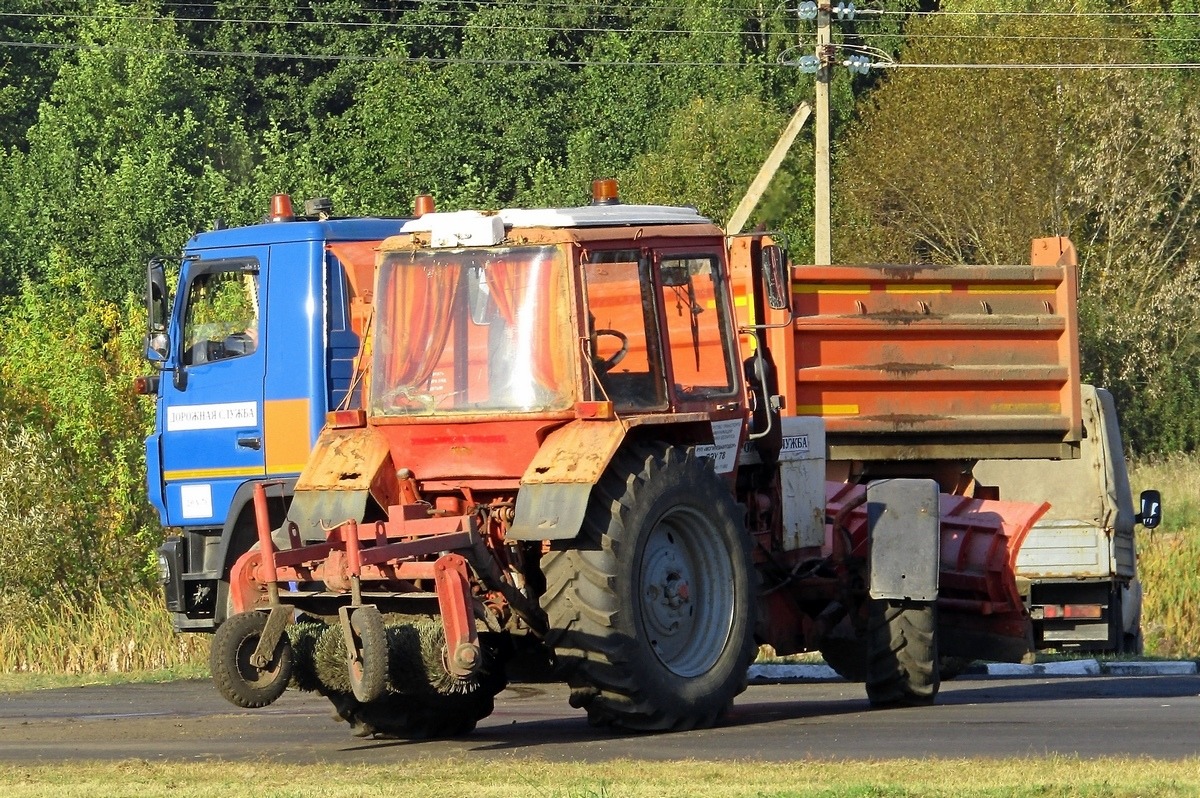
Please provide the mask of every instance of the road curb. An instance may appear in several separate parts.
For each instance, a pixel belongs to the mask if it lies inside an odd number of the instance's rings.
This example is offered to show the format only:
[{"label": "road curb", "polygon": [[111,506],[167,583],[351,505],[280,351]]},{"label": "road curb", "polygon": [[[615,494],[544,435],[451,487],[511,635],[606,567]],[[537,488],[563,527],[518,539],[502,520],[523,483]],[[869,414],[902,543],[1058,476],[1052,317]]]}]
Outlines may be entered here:
[{"label": "road curb", "polygon": [[799,681],[828,681],[842,679],[830,666],[823,664],[756,664],[750,666],[748,673],[748,679],[751,683],[762,684],[776,682]]}]

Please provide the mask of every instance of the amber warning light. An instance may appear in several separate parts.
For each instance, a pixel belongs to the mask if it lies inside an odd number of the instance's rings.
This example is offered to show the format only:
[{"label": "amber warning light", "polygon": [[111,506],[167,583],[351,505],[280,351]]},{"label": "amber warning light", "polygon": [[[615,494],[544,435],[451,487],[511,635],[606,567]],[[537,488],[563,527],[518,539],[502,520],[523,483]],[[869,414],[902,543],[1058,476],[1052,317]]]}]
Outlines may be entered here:
[{"label": "amber warning light", "polygon": [[593,180],[592,186],[592,205],[611,205],[619,203],[618,180],[611,178]]},{"label": "amber warning light", "polygon": [[416,196],[414,203],[414,216],[418,218],[427,214],[435,211],[435,204],[432,195],[428,194],[421,194]]},{"label": "amber warning light", "polygon": [[295,218],[292,203],[289,195],[282,193],[272,195],[270,209],[270,219],[274,222],[280,222],[293,221]]}]

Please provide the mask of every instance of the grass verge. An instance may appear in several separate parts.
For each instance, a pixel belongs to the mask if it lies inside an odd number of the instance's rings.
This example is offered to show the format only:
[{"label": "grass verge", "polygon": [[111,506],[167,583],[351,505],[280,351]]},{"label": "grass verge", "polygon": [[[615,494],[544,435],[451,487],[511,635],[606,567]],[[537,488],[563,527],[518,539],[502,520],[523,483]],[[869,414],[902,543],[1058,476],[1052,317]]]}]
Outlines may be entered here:
[{"label": "grass verge", "polygon": [[725,763],[694,761],[656,762],[627,761],[554,763],[536,760],[490,759],[483,768],[477,759],[428,760],[366,767],[256,763],[152,763],[141,761],[61,766],[1,766],[0,779],[6,798],[106,798],[110,796],[204,798],[245,793],[250,784],[259,798],[366,798],[395,796],[398,789],[427,798],[490,798],[657,798],[686,795],[695,798],[785,798],[791,796],[822,796],[830,798],[940,796],[959,798],[1088,796],[1192,796],[1200,792],[1200,758],[1175,761],[1050,757],[1013,759],[884,760],[861,762],[800,761],[784,763],[753,761]]}]

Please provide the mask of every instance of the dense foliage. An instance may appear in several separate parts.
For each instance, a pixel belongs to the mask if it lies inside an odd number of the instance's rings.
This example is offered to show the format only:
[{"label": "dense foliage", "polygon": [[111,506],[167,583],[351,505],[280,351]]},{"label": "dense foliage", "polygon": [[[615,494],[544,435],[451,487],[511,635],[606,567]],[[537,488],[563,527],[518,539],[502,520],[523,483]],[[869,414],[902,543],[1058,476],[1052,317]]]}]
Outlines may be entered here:
[{"label": "dense foliage", "polygon": [[[440,208],[580,202],[594,177],[617,176],[627,200],[690,203],[719,221],[727,219],[794,108],[812,97],[813,79],[793,66],[814,40],[794,4],[735,0],[529,2],[525,0],[210,0],[9,0],[0,16],[0,317],[0,503],[10,524],[0,535],[0,612],[32,605],[53,589],[83,601],[152,580],[149,556],[159,532],[143,497],[142,443],[152,408],[127,388],[142,369],[140,289],[149,256],[177,251],[190,233],[220,217],[233,224],[255,222],[273,192],[331,197],[339,214],[402,214],[417,192],[433,192]],[[1083,256],[1085,369],[1119,396],[1131,445],[1142,451],[1192,450],[1200,444],[1200,349],[1195,218],[1200,211],[1199,112],[1190,100],[1193,80],[1186,71],[899,69],[854,77],[839,68],[834,81],[835,259],[1022,262],[1033,235],[1073,235]],[[1195,20],[1185,17],[910,15],[916,0],[887,0],[884,15],[839,24],[835,41],[865,44],[902,64],[1112,63],[1193,58]],[[810,122],[750,222],[786,232],[797,260],[811,251],[812,169]],[[1079,6],[1100,13],[1111,7],[1095,0]],[[1162,0],[1187,10],[1195,0]],[[970,0],[945,7],[970,13]]]}]

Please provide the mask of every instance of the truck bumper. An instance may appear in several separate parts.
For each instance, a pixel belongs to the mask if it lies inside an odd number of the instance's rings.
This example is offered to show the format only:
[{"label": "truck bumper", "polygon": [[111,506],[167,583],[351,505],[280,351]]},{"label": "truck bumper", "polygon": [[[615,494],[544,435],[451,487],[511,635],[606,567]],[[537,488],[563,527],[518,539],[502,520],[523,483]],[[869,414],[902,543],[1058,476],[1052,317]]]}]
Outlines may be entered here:
[{"label": "truck bumper", "polygon": [[186,540],[181,536],[170,536],[157,550],[159,578],[164,590],[164,600],[166,608],[173,616],[173,625],[176,631],[213,631],[217,625],[216,610],[220,606],[221,590],[219,574],[203,572],[189,574]]}]

